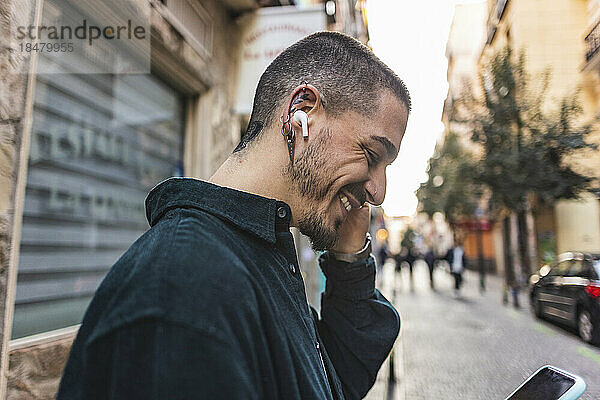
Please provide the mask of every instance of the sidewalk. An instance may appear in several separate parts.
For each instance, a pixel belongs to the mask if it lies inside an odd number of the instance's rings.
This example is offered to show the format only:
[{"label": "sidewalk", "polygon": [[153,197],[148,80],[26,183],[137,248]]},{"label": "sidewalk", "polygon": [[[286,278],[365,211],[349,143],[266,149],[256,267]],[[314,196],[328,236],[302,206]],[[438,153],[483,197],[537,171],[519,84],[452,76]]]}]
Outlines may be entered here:
[{"label": "sidewalk", "polygon": [[[376,382],[365,398],[367,400],[405,400],[403,393],[400,389],[403,375],[403,367],[400,334],[390,355],[383,364],[378,374]],[[377,276],[377,287],[381,292],[390,302],[394,303],[396,278],[393,261],[390,260],[384,265],[381,276]],[[392,374],[395,380],[390,381],[390,366],[393,358]]]},{"label": "sidewalk", "polygon": [[[367,400],[406,400],[407,386],[405,368],[405,352],[404,348],[405,342],[402,332],[407,327],[403,326],[392,352],[379,371],[376,382],[365,398]],[[424,272],[426,267],[419,262],[415,266],[414,286],[412,290],[410,288],[408,270],[404,270],[400,273],[395,273],[395,264],[390,259],[384,266],[381,276],[378,276],[377,287],[387,299],[391,301],[400,313],[402,295],[415,291],[427,293],[431,292],[429,281]],[[489,274],[486,278],[487,296],[491,298],[493,302],[499,305],[503,286],[503,282],[501,277]],[[481,298],[478,288],[479,277],[477,272],[465,271],[465,278],[470,283],[463,288],[463,296]],[[438,268],[435,273],[438,291],[452,293],[453,281],[449,274]],[[518,311],[527,315],[527,311],[522,308],[528,304],[522,292],[520,296],[522,309]],[[395,379],[390,382],[390,362],[393,358],[393,375]],[[404,319],[400,323],[405,324],[408,320]],[[509,312],[515,312],[509,307]]]},{"label": "sidewalk", "polygon": [[527,290],[520,292],[521,308],[515,309],[512,304],[505,306],[502,301],[503,281],[502,276],[490,275],[486,276],[486,292],[480,293],[478,273],[467,270],[464,275],[464,285],[458,298],[453,294],[453,278],[441,268],[435,272],[436,291],[430,290],[427,266],[422,262],[417,262],[414,271],[414,286],[411,290],[408,271],[404,269],[391,284],[396,290],[393,303],[401,316],[402,325],[394,356],[396,381],[398,386],[393,396],[387,397],[387,366],[381,370],[379,381],[367,399],[453,400],[502,399],[542,365],[550,364],[582,376],[588,387],[581,400],[600,400],[600,348],[585,344],[573,329],[563,327],[550,321],[536,319],[530,311]]}]

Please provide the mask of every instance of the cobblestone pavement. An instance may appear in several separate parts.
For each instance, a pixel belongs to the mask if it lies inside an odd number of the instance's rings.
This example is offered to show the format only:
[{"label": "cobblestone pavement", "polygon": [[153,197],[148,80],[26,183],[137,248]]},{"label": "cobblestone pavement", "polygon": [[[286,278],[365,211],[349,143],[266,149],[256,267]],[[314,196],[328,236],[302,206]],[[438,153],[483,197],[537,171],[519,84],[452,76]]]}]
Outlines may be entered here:
[{"label": "cobblestone pavement", "polygon": [[502,280],[495,276],[487,276],[487,291],[481,294],[478,289],[478,275],[467,271],[461,297],[454,298],[451,277],[442,269],[435,270],[436,291],[430,290],[426,264],[419,262],[415,265],[414,288],[410,289],[408,271],[394,275],[392,264],[385,264],[381,289],[388,299],[393,298],[402,319],[401,333],[394,350],[394,370],[397,381],[396,387],[388,385],[389,359],[382,367],[376,384],[366,398],[371,399],[400,400],[503,399],[533,372],[543,365],[550,364],[582,376],[588,388],[581,399],[600,399],[600,348],[590,346],[581,341],[574,332],[545,321],[536,320],[530,311],[526,293],[521,294],[521,310],[502,305],[501,296]]}]

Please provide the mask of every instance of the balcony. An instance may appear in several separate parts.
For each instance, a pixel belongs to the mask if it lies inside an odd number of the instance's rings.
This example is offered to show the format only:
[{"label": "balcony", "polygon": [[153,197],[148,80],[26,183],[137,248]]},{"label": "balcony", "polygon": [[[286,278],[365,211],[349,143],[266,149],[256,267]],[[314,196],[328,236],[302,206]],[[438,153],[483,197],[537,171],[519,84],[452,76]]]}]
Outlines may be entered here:
[{"label": "balcony", "polygon": [[599,69],[600,65],[600,58],[599,54],[600,44],[600,20],[599,20],[584,39],[586,45],[585,64],[583,68],[585,70]]}]

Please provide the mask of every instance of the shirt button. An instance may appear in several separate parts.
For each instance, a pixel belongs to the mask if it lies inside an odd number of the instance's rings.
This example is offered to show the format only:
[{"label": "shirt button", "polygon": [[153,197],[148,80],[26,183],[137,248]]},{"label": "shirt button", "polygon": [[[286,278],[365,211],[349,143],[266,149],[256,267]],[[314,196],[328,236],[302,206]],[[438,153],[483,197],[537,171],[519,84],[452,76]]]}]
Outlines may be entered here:
[{"label": "shirt button", "polygon": [[283,206],[278,208],[277,213],[280,218],[284,218],[287,214],[285,207],[284,208]]},{"label": "shirt button", "polygon": [[293,273],[291,274],[295,274],[296,272],[296,268],[294,264],[292,263],[290,263],[289,265],[290,271]]}]

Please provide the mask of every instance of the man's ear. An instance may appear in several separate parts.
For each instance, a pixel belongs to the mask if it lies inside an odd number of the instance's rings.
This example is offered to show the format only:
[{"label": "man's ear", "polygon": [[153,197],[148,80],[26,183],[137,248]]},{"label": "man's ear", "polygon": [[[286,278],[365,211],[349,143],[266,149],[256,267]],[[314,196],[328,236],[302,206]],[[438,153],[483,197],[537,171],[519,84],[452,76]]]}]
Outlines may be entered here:
[{"label": "man's ear", "polygon": [[286,103],[282,119],[286,120],[288,115],[291,117],[296,110],[301,110],[307,113],[310,118],[310,115],[321,107],[321,97],[319,91],[313,86],[309,84],[304,84],[295,88],[291,93]]},{"label": "man's ear", "polygon": [[[280,117],[280,122],[282,122],[282,133],[285,138],[288,149],[290,163],[293,165],[295,145],[295,133],[296,129],[301,129],[303,133],[302,136],[305,140],[308,139],[309,131],[309,127],[311,124],[311,115],[315,115],[314,113],[319,111],[321,107],[320,92],[313,86],[305,83],[293,89],[287,101]],[[294,118],[294,114],[303,114],[295,116],[299,118]]]}]

